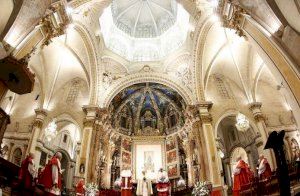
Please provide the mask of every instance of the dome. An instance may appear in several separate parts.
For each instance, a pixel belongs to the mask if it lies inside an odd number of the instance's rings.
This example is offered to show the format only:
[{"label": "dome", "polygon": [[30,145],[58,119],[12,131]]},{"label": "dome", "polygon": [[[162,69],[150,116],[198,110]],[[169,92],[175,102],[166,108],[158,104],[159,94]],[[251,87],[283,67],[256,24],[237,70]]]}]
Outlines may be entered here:
[{"label": "dome", "polygon": [[183,111],[186,106],[186,104],[183,99],[178,93],[166,86],[155,83],[139,83],[141,84],[136,84],[124,89],[115,96],[110,105],[110,110],[113,114],[112,125],[115,129],[123,134],[139,136],[160,135],[167,135],[176,132],[184,123]]},{"label": "dome", "polygon": [[176,18],[177,5],[175,0],[167,0],[163,1],[159,0],[133,0],[129,1],[119,0],[113,0],[111,8],[113,20],[115,25],[121,30],[127,34],[133,37],[142,38],[157,37],[163,33],[175,24]]},{"label": "dome", "polygon": [[134,62],[159,61],[181,47],[185,43],[189,27],[189,15],[183,7],[174,0],[166,0],[162,1],[154,0],[134,0],[136,1],[113,0],[111,5],[105,9],[99,20],[102,34],[105,45],[108,49],[129,61]]}]

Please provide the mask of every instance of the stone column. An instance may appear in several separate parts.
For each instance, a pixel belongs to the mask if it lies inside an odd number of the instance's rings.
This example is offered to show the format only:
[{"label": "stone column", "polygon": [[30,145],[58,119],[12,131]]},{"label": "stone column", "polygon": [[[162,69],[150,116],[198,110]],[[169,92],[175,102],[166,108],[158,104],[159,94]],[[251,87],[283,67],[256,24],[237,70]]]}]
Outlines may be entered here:
[{"label": "stone column", "polygon": [[204,137],[203,139],[205,143],[207,160],[208,160],[208,165],[209,173],[208,180],[211,181],[214,187],[218,187],[221,186],[221,175],[220,170],[217,159],[220,158],[218,155],[214,133],[214,130],[212,124],[212,119],[211,115],[209,111],[212,106],[212,102],[202,102],[204,103],[200,103],[199,108],[200,118],[202,126],[203,135]]},{"label": "stone column", "polygon": [[37,140],[39,136],[43,126],[44,120],[47,115],[46,111],[42,109],[35,109],[36,117],[33,123],[31,137],[29,141],[27,152],[27,155],[30,152],[35,153],[36,151]]},{"label": "stone column", "polygon": [[256,123],[257,129],[258,127],[260,137],[256,139],[256,145],[259,154],[264,154],[264,155],[268,160],[272,170],[275,169],[276,165],[276,163],[275,159],[272,155],[271,150],[264,150],[264,147],[266,143],[268,136],[267,128],[265,122],[265,118],[261,110],[262,103],[258,102],[254,102],[250,104],[249,105],[249,109],[251,110]]},{"label": "stone column", "polygon": [[248,159],[248,163],[250,167],[251,169],[252,167],[252,171],[256,171],[256,166],[257,160],[253,160],[253,157],[251,153],[251,148],[249,145],[247,148],[246,146],[246,150],[245,148],[247,155]]},{"label": "stone column", "polygon": [[91,158],[90,153],[91,145],[93,130],[95,126],[95,121],[98,108],[97,106],[93,106],[89,105],[83,107],[83,111],[84,111],[86,115],[83,125],[84,125],[83,130],[82,141],[81,143],[80,160],[77,164],[77,168],[78,170],[79,176],[85,179],[86,183],[88,183],[89,182],[87,178],[88,174],[88,167],[89,159]]},{"label": "stone column", "polygon": [[24,144],[23,152],[22,156],[22,160],[24,160],[26,158],[27,154],[26,154],[28,147],[28,145],[26,144]]},{"label": "stone column", "polygon": [[14,145],[15,144],[11,142],[10,144],[8,153],[7,158],[8,161],[12,162],[12,152],[13,154],[12,150]]},{"label": "stone column", "polygon": [[100,159],[100,152],[102,149],[104,142],[103,140],[105,136],[105,128],[107,124],[107,110],[103,109],[98,109],[97,112],[96,125],[92,133],[93,137],[90,139],[92,139],[90,149],[90,159],[88,165],[88,181],[96,183],[98,180],[99,175]]},{"label": "stone column", "polygon": [[224,170],[227,182],[228,187],[229,186],[232,186],[232,174],[231,169],[230,158],[226,158],[224,161]]}]

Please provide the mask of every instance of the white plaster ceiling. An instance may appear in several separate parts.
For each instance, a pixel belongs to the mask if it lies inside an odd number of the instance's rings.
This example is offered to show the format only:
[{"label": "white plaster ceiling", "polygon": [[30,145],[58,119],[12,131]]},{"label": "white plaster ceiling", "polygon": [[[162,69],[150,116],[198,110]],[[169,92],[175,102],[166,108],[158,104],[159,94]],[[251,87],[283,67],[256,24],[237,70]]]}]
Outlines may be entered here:
[{"label": "white plaster ceiling", "polygon": [[145,38],[146,37],[155,37],[160,35],[166,31],[175,23],[176,19],[177,4],[176,4],[175,0],[163,0],[165,1],[157,0],[113,0],[111,8],[114,22],[119,29],[133,37]]},{"label": "white plaster ceiling", "polygon": [[110,6],[106,8],[99,19],[101,31],[101,34],[104,40],[106,48],[112,51],[118,55],[132,62],[159,61],[184,45],[189,31],[189,14],[181,5],[172,0],[161,1],[147,0],[123,1],[114,0]]}]

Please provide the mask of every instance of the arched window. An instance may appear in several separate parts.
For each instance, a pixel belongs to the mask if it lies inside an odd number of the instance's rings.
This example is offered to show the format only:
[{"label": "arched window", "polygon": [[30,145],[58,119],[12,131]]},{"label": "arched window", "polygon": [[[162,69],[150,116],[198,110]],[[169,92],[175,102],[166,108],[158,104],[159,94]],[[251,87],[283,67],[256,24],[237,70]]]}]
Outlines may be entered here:
[{"label": "arched window", "polygon": [[16,148],[13,153],[13,158],[12,162],[17,165],[20,166],[21,165],[22,153],[22,152],[20,148]]}]

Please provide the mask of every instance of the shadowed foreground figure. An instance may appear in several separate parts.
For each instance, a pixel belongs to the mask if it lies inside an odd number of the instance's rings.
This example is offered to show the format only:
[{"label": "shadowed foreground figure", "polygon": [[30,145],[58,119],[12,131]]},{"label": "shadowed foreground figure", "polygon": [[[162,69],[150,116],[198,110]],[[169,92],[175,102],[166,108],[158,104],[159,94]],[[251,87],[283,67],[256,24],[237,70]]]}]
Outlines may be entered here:
[{"label": "shadowed foreground figure", "polygon": [[285,133],[284,129],[278,133],[274,130],[269,136],[267,142],[264,149],[273,149],[273,150],[275,154],[277,166],[277,175],[279,183],[280,191],[280,195],[285,196],[290,196],[290,182],[288,173],[288,169],[287,165],[283,148],[284,143],[283,141]]}]

